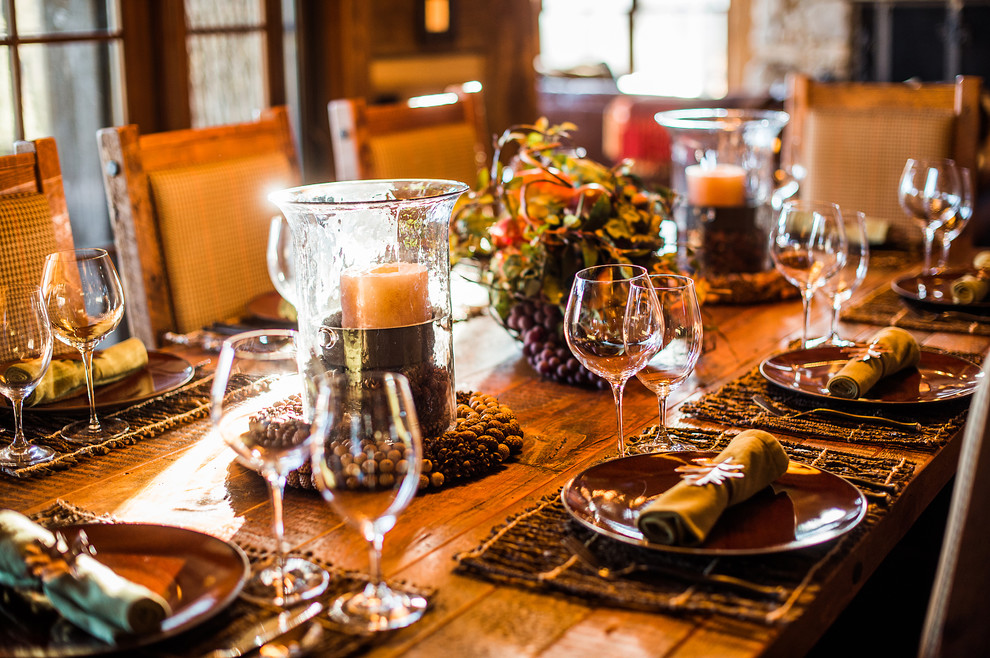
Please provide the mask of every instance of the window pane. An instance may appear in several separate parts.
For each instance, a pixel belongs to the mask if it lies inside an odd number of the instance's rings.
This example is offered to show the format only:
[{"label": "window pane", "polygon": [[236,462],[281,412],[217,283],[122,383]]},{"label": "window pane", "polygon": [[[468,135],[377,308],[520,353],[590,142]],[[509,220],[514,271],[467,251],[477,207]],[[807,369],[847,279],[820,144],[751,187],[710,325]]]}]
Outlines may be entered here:
[{"label": "window pane", "polygon": [[250,34],[229,34],[193,36],[188,39],[190,99],[193,127],[199,127],[251,120],[256,110],[267,107],[265,56],[265,42],[263,33]]},{"label": "window pane", "polygon": [[714,3],[684,3],[680,5],[639,11],[636,16],[634,31],[634,64],[637,92],[687,97],[723,97],[727,92],[727,46],[728,24],[726,11],[712,11],[709,6]]},{"label": "window pane", "polygon": [[185,0],[185,8],[187,24],[190,28],[197,29],[231,26],[262,26],[264,22],[263,0]]},{"label": "window pane", "polygon": [[629,25],[628,14],[604,3],[598,2],[594,4],[581,3],[583,11],[579,11],[566,4],[557,11],[543,10],[540,15],[540,62],[543,69],[568,69],[576,66],[606,63],[615,76],[629,71]]},{"label": "window pane", "polygon": [[[13,152],[13,142],[16,137],[14,127],[14,107],[12,101],[0,103],[0,154],[9,154]],[[0,94],[0,98],[13,99],[12,82],[8,63],[10,55],[9,48],[0,47]]]},{"label": "window pane", "polygon": [[118,29],[118,24],[115,0],[14,0],[18,35],[23,36],[57,33],[88,32],[96,32]]},{"label": "window pane", "polygon": [[7,14],[7,6],[5,2],[0,2],[0,39],[9,35],[9,20]]},{"label": "window pane", "polygon": [[20,48],[25,129],[25,140],[49,136],[55,137],[59,153],[64,185],[75,242],[80,247],[107,245],[112,242],[95,135],[97,129],[122,123],[122,114],[119,72],[119,44],[115,42],[24,45]]}]

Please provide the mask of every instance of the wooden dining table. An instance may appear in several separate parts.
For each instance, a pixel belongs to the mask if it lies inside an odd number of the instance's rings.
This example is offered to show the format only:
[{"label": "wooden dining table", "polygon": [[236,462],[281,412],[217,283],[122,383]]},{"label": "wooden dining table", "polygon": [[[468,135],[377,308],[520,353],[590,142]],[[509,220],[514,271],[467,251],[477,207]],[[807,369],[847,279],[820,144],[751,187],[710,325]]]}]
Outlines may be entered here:
[{"label": "wooden dining table", "polygon": [[[521,344],[485,313],[454,325],[456,390],[487,392],[514,411],[523,431],[523,449],[490,474],[418,495],[386,536],[383,567],[387,576],[430,590],[430,611],[414,626],[382,636],[360,650],[368,656],[799,656],[810,650],[955,473],[961,432],[936,449],[842,443],[832,447],[862,455],[911,459],[917,467],[879,523],[866,532],[820,579],[820,586],[797,618],[782,624],[765,624],[717,615],[683,614],[611,606],[598,601],[484,578],[456,569],[455,556],[474,549],[491,537],[494,528],[559,492],[564,484],[588,467],[616,454],[615,412],[611,392],[565,385],[541,378],[524,359]],[[111,462],[94,455],[86,464],[39,478],[2,478],[4,505],[31,515],[60,501],[121,521],[182,526],[241,544],[272,549],[271,506],[263,479],[236,464],[233,452],[206,430],[199,439],[178,447],[159,436],[115,451]],[[719,425],[680,415],[680,407],[757,366],[764,358],[791,348],[802,330],[801,302],[795,298],[772,303],[706,306],[705,313],[709,342],[691,378],[671,394],[668,419],[670,425],[725,429]],[[338,568],[362,571],[368,568],[366,542],[311,489],[289,488],[285,506],[287,540],[295,551],[309,552]],[[624,416],[626,432],[632,436],[657,423],[657,401],[635,378],[627,385]],[[990,338],[973,334],[914,331],[922,347],[982,355],[990,346]],[[895,276],[918,268],[914,261],[893,269],[872,269],[854,300],[889,285]],[[167,348],[207,370],[215,354],[190,347]],[[879,329],[875,325],[842,323],[845,337],[863,340]],[[825,305],[816,301],[812,329],[824,334],[829,322]],[[781,437],[800,444],[829,446],[829,442],[813,437]]]}]

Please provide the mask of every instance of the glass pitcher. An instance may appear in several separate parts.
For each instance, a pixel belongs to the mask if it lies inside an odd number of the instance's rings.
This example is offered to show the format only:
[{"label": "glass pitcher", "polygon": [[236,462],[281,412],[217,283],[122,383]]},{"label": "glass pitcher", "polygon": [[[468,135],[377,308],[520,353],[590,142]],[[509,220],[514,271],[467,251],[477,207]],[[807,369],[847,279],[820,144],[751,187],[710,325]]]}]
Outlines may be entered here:
[{"label": "glass pitcher", "polygon": [[280,208],[291,226],[296,276],[297,311],[303,366],[307,372],[384,370],[402,373],[409,379],[420,424],[425,436],[440,436],[456,419],[451,312],[448,224],[455,201],[468,187],[460,182],[441,180],[373,180],[324,183],[274,192],[269,198]]},{"label": "glass pitcher", "polygon": [[777,137],[789,118],[785,112],[724,109],[690,109],[656,113],[655,120],[671,134],[671,187],[677,194],[674,209],[682,267],[696,265],[703,275],[713,276],[767,271],[773,269],[768,250],[769,233],[772,221],[770,202],[774,189],[774,172],[776,168]]}]

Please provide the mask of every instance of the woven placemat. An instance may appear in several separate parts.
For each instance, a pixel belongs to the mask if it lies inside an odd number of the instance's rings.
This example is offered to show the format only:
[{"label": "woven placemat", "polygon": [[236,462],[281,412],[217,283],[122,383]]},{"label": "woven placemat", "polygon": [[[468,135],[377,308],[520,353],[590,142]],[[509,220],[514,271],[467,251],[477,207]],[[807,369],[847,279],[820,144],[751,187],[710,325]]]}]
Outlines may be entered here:
[{"label": "woven placemat", "polygon": [[[130,428],[127,432],[99,443],[90,445],[81,445],[68,442],[61,437],[60,431],[66,424],[80,419],[79,415],[67,415],[44,412],[24,412],[24,433],[28,441],[53,448],[58,454],[51,462],[23,467],[0,467],[0,472],[13,477],[24,478],[50,474],[70,468],[95,455],[104,455],[112,451],[159,435],[171,429],[209,416],[210,394],[213,378],[211,374],[195,377],[190,383],[162,395],[128,407],[112,411],[97,411],[100,419],[114,417],[126,420]],[[7,437],[13,434],[13,414],[4,414],[0,420],[0,425],[7,429]]]},{"label": "woven placemat", "polygon": [[[280,609],[273,606],[263,606],[239,597],[231,605],[206,622],[178,636],[139,650],[129,651],[128,655],[154,656],[163,658],[197,656],[228,645],[232,639],[255,624],[278,613]],[[322,639],[312,650],[313,655],[346,656],[362,652],[390,637],[392,633],[384,633],[373,636],[345,633],[330,622],[323,613],[314,619],[323,629]],[[97,515],[62,502],[60,502],[33,517],[36,522],[53,529],[61,526],[80,523],[115,523],[111,517]],[[338,568],[309,554],[303,556],[318,563],[331,574],[327,592],[317,598],[327,606],[339,595],[362,588],[368,581],[364,574]],[[0,618],[9,617],[28,624],[38,623],[22,610],[14,609],[0,595]],[[53,637],[65,629],[81,642],[95,646],[103,646],[79,631],[60,622],[55,626],[43,629]],[[275,557],[269,552],[255,547],[242,545],[254,568],[265,564]],[[435,594],[435,590],[402,583],[404,588],[426,596],[429,601]],[[14,601],[18,600],[7,592],[7,599]]]},{"label": "woven placemat", "polygon": [[[765,555],[712,557],[654,551],[624,544],[592,532],[571,519],[557,495],[548,496],[536,505],[493,529],[491,537],[472,550],[455,556],[458,572],[500,583],[576,597],[583,602],[592,601],[609,606],[686,615],[718,615],[766,624],[784,623],[797,617],[819,589],[821,579],[885,513],[917,465],[907,460],[870,458],[828,449],[816,449],[781,441],[791,460],[804,462],[846,477],[862,489],[869,502],[866,518],[850,532],[825,544],[795,551]],[[568,534],[588,545],[602,565],[614,570],[641,564],[643,570],[621,577],[605,577],[577,557],[562,543]],[[674,439],[702,450],[721,450],[732,439],[728,432],[670,429]],[[726,574],[771,589],[775,595],[760,595],[723,586],[710,586],[696,580],[704,574]],[[650,575],[649,568],[661,567],[665,573]]]},{"label": "woven placemat", "polygon": [[841,319],[846,321],[885,326],[894,326],[931,332],[938,331],[990,336],[990,315],[985,321],[970,317],[962,317],[949,313],[937,313],[913,307],[890,287],[883,287],[873,292],[858,302],[843,308],[840,313]]},{"label": "woven placemat", "polygon": [[[862,444],[894,445],[918,449],[934,449],[946,443],[965,423],[969,399],[925,404],[923,413],[919,414],[917,405],[894,408],[828,400],[826,405],[822,400],[788,391],[770,383],[755,369],[724,385],[716,391],[681,406],[680,410],[686,416],[735,427],[759,428],[774,432]],[[919,424],[917,432],[882,425],[870,420],[861,421],[823,414],[812,414],[797,418],[771,415],[753,401],[754,396],[763,396],[780,407],[794,413],[825,407],[862,415],[882,416],[899,421]],[[979,355],[964,355],[975,362],[980,360]]]}]

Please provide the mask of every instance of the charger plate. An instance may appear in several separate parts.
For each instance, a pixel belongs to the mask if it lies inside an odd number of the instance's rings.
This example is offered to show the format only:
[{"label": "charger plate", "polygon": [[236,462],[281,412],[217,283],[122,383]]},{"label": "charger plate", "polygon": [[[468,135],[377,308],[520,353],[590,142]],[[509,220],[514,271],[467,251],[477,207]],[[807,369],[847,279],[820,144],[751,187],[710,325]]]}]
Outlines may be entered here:
[{"label": "charger plate", "polygon": [[57,617],[31,615],[24,607],[0,602],[0,618],[7,622],[0,625],[0,658],[35,655],[56,657],[85,656],[130,652],[181,633],[208,620],[232,603],[242,588],[250,572],[248,558],[238,546],[210,535],[183,528],[150,524],[86,524],[64,527],[62,531],[70,543],[79,530],[84,530],[97,553],[97,558],[123,577],[140,584],[163,596],[170,605],[172,614],[164,620],[160,632],[123,639],[115,645],[107,645]]},{"label": "charger plate", "polygon": [[866,346],[841,347],[828,346],[784,352],[765,359],[759,366],[760,372],[769,382],[789,391],[841,403],[867,403],[873,405],[907,405],[940,402],[968,397],[974,393],[983,373],[978,365],[953,354],[922,349],[918,366],[882,379],[862,397],[855,399],[838,398],[829,394],[827,388],[828,379],[840,370],[848,360],[855,357]]},{"label": "charger plate", "polygon": [[[113,409],[143,401],[176,389],[187,383],[193,378],[195,370],[191,364],[181,357],[169,353],[149,350],[147,365],[117,382],[95,387],[94,392],[96,409]],[[24,408],[24,412],[37,413],[47,413],[88,412],[89,408],[85,387],[81,393],[55,402]]]},{"label": "charger plate", "polygon": [[680,481],[680,474],[673,470],[698,458],[713,458],[719,453],[688,451],[627,456],[592,466],[568,482],[560,494],[566,510],[578,523],[600,534],[623,543],[661,551],[705,555],[749,555],[774,553],[795,550],[829,541],[853,529],[865,516],[868,502],[859,489],[841,477],[814,467],[791,461],[786,473],[768,487],[747,500],[724,511],[705,542],[699,547],[668,546],[647,541],[636,525],[640,509],[649,501]]},{"label": "charger plate", "polygon": [[967,274],[977,275],[978,270],[968,270],[958,269],[929,274],[920,274],[901,277],[892,282],[891,287],[901,297],[918,306],[936,312],[950,311],[959,312],[980,316],[987,315],[986,321],[990,321],[990,301],[981,301],[968,304],[954,303],[951,289],[954,281]]}]

